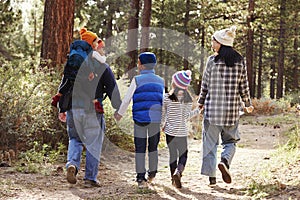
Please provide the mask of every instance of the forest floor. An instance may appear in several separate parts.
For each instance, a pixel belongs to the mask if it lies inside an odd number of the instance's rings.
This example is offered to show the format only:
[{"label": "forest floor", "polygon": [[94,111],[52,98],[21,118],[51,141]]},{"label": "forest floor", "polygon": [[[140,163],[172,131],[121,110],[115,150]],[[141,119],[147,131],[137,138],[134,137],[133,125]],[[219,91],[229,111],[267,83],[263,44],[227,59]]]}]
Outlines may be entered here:
[{"label": "forest floor", "polygon": [[[251,117],[248,116],[241,119],[239,130],[241,134],[241,140],[238,144],[238,148],[230,169],[233,179],[232,184],[227,184],[223,182],[219,171],[217,171],[217,186],[213,188],[208,186],[208,177],[200,175],[201,159],[201,140],[189,139],[189,152],[187,165],[182,178],[183,188],[179,189],[174,188],[171,183],[168,165],[168,149],[165,147],[159,150],[159,172],[153,183],[149,187],[149,189],[138,189],[135,180],[135,175],[134,154],[120,149],[106,141],[103,149],[103,153],[98,176],[102,186],[99,188],[84,188],[83,183],[84,167],[79,171],[77,184],[73,185],[68,184],[66,180],[66,174],[63,163],[53,165],[47,164],[48,173],[27,174],[18,172],[12,167],[0,168],[0,199],[63,199],[67,200],[88,199],[169,199],[173,200],[178,199],[203,199],[212,200],[235,199],[300,199],[300,160],[298,160],[291,165],[281,168],[281,163],[276,162],[276,148],[280,143],[283,144],[287,140],[284,134],[292,124],[281,122],[277,128],[264,122],[266,118],[273,118],[269,116]],[[217,151],[220,155],[221,145]],[[254,193],[264,189],[262,193]]]}]

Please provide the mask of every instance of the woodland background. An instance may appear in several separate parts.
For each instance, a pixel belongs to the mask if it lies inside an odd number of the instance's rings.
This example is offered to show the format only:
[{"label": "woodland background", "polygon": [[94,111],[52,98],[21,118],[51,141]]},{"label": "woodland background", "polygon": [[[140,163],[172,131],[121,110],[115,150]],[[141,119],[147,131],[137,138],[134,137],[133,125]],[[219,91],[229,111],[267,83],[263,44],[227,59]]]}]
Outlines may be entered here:
[{"label": "woodland background", "polygon": [[[108,1],[78,0],[0,0],[0,72],[0,150],[5,151],[11,148],[20,151],[30,148],[37,142],[41,144],[48,144],[50,148],[58,148],[62,143],[67,144],[67,137],[64,124],[60,123],[57,118],[57,109],[50,106],[51,98],[56,92],[62,73],[63,65],[66,60],[70,44],[73,40],[78,38],[78,31],[81,27],[85,27],[94,32],[106,42],[106,51],[108,58],[112,58],[109,63],[118,79],[136,66],[138,53],[148,50],[156,53],[160,65],[170,66],[176,70],[189,69],[193,71],[193,82],[192,88],[197,96],[200,87],[202,75],[207,56],[212,53],[210,48],[212,35],[214,31],[236,25],[238,29],[234,47],[244,56],[246,61],[251,95],[256,107],[256,114],[260,114],[260,108],[264,108],[264,114],[271,114],[289,109],[300,103],[299,96],[299,45],[300,5],[299,0],[188,0],[112,0]],[[188,37],[169,38],[169,41],[160,41],[168,44],[171,49],[181,49],[184,56],[179,56],[172,52],[159,48],[151,48],[151,39],[153,35],[148,27],[155,27],[162,31],[156,33],[155,38],[164,39],[170,29]],[[119,131],[108,110],[107,115],[108,127],[107,134],[114,138]],[[117,47],[126,54],[121,55],[117,54],[112,38],[116,37],[120,34],[126,34],[125,40]],[[168,68],[158,67],[157,73],[163,76],[169,74]],[[129,74],[125,77],[131,78],[134,74]],[[187,38],[196,43],[190,44]],[[202,48],[193,48],[195,46]]]}]

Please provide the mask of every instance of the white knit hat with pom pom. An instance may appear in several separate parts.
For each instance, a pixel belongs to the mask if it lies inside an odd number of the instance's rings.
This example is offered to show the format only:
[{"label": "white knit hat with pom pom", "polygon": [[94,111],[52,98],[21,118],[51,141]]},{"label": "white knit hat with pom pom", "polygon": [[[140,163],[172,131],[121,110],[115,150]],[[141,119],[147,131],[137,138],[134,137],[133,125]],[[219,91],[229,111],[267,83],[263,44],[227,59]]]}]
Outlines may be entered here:
[{"label": "white knit hat with pom pom", "polygon": [[231,47],[233,46],[233,42],[236,34],[236,31],[237,27],[235,26],[231,26],[230,28],[224,29],[217,31],[213,34],[214,39],[221,44],[227,46],[231,46]]}]

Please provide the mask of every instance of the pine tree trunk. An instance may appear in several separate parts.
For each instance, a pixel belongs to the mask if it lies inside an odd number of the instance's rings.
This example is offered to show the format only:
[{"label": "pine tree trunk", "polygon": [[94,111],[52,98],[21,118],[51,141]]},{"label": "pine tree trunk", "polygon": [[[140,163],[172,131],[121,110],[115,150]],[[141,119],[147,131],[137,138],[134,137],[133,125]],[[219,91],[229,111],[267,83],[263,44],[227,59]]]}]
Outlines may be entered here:
[{"label": "pine tree trunk", "polygon": [[[111,40],[112,35],[113,23],[113,17],[111,16],[111,12],[109,17],[108,15],[108,17],[107,22],[108,20],[106,27],[107,27],[106,34],[105,38],[107,39],[105,41],[106,49],[110,49],[111,48],[111,44],[112,38]],[[110,52],[105,52],[108,53]]]},{"label": "pine tree trunk", "polygon": [[127,68],[128,70],[129,79],[131,80],[134,76],[135,75],[135,71],[130,69],[136,68],[137,60],[138,36],[138,22],[140,6],[139,5],[139,0],[131,0],[130,7],[131,5],[132,14],[129,19],[128,31],[127,46],[127,55],[129,56],[130,60],[130,62]]},{"label": "pine tree trunk", "polygon": [[141,48],[141,52],[145,52],[148,51],[149,45],[149,30],[151,18],[151,14],[152,0],[144,0],[144,5],[142,17],[142,27]]},{"label": "pine tree trunk", "polygon": [[254,17],[254,7],[255,5],[254,0],[249,0],[248,11],[249,14],[247,18],[247,24],[248,28],[247,33],[247,38],[246,55],[246,59],[247,69],[248,79],[250,91],[250,96],[253,97],[254,97],[254,79],[253,72],[254,74],[253,65],[253,47],[254,35],[253,28],[251,25],[253,21]]},{"label": "pine tree trunk", "polygon": [[[292,90],[296,92],[300,90],[299,83],[299,52],[298,54],[299,48],[299,41],[297,36],[297,32],[299,36],[299,29],[296,25],[295,30],[294,47],[294,52],[292,60],[293,60],[293,79],[292,84],[293,82]],[[296,20],[298,17],[298,12],[296,12],[295,17]]]},{"label": "pine tree trunk", "polygon": [[286,4],[286,0],[281,0],[280,13],[280,27],[279,46],[278,65],[277,88],[276,98],[279,99],[283,97],[283,89],[284,71],[284,57],[285,47],[284,43],[285,39],[285,18]]},{"label": "pine tree trunk", "polygon": [[183,61],[184,70],[187,70],[189,67],[188,57],[189,55],[189,41],[188,39],[189,35],[188,24],[190,16],[189,14],[190,10],[190,0],[186,0],[186,11],[184,21],[184,28],[185,32],[184,43],[184,63]]},{"label": "pine tree trunk", "polygon": [[164,62],[163,55],[163,45],[164,39],[163,41],[164,29],[164,22],[163,18],[165,7],[164,1],[161,2],[160,11],[160,20],[158,24],[159,24],[159,45],[158,56],[158,60],[160,64],[159,65],[161,66],[157,67],[157,72],[160,76],[164,76],[163,75],[162,63]]},{"label": "pine tree trunk", "polygon": [[41,66],[44,67],[53,68],[62,67],[62,65],[66,60],[66,56],[73,38],[74,17],[75,1],[73,0],[46,0],[45,3],[44,15],[43,30],[42,40],[41,59]]},{"label": "pine tree trunk", "polygon": [[271,60],[271,64],[270,79],[270,98],[273,99],[275,98],[275,82],[276,78],[275,73],[276,75],[275,70],[275,59],[273,59]]},{"label": "pine tree trunk", "polygon": [[200,73],[202,78],[202,76],[204,72],[205,62],[204,58],[205,59],[204,51],[205,47],[205,28],[204,25],[201,29],[201,51],[200,66]]},{"label": "pine tree trunk", "polygon": [[261,27],[260,28],[260,33],[259,50],[259,56],[258,71],[258,75],[257,92],[257,97],[258,99],[262,97],[262,64],[263,48],[263,31]]}]

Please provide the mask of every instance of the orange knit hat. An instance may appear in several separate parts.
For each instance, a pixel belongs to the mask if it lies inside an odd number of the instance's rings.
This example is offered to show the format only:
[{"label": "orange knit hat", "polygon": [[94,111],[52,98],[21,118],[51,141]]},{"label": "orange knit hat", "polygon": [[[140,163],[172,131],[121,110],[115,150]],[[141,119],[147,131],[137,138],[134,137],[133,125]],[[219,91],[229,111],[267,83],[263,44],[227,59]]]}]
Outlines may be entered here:
[{"label": "orange knit hat", "polygon": [[94,33],[90,31],[89,30],[88,32],[86,28],[82,28],[80,31],[80,35],[81,39],[86,41],[87,42],[92,46],[93,46],[93,41],[98,37],[97,34]]}]

